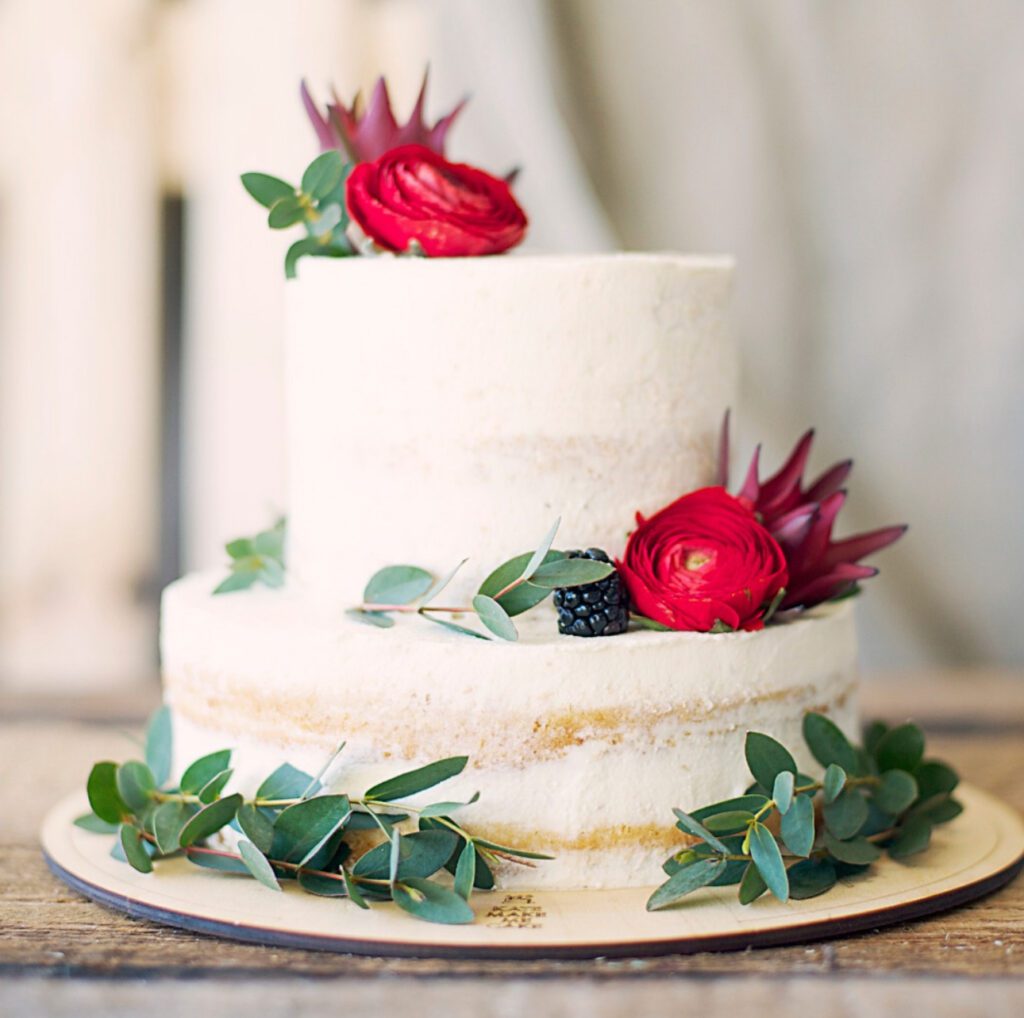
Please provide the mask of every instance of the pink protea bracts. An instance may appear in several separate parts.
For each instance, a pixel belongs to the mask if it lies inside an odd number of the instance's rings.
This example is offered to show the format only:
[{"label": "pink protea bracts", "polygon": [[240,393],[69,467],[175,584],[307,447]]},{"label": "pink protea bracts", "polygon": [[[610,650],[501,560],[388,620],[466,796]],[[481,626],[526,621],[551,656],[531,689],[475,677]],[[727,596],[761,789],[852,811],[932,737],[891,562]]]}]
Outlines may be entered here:
[{"label": "pink protea bracts", "polygon": [[[832,531],[838,514],[846,500],[844,484],[852,469],[852,460],[841,461],[827,470],[805,488],[803,476],[814,437],[813,428],[804,434],[782,467],[774,474],[762,481],[759,476],[760,445],[755,450],[745,480],[736,496],[752,509],[765,528],[773,535],[785,554],[789,575],[788,585],[779,610],[808,608],[851,592],[859,581],[878,574],[877,568],[860,564],[861,560],[897,541],[908,530],[905,525],[889,526],[836,541],[832,540]],[[729,416],[727,412],[722,429],[719,457],[719,484],[727,485],[729,471]]]}]

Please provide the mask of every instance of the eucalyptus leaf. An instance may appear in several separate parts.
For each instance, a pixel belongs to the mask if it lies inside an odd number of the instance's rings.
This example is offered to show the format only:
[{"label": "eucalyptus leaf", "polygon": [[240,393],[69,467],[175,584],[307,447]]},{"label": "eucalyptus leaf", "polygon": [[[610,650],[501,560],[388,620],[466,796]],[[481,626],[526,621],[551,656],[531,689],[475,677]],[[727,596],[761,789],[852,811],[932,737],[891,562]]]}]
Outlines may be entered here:
[{"label": "eucalyptus leaf", "polygon": [[453,756],[432,763],[379,783],[370,788],[365,794],[365,798],[385,802],[411,796],[432,787],[461,773],[468,762],[468,756]]},{"label": "eucalyptus leaf", "polygon": [[797,863],[788,869],[788,876],[790,888],[790,897],[795,900],[803,900],[817,896],[830,890],[836,883],[838,878],[834,864],[829,859],[808,859]]},{"label": "eucalyptus leaf", "polygon": [[118,768],[116,776],[117,790],[121,798],[133,813],[140,814],[150,805],[152,793],[157,789],[153,774],[145,764],[139,761],[127,761]]},{"label": "eucalyptus leaf", "polygon": [[340,872],[336,879],[318,872],[300,870],[297,876],[298,883],[304,890],[317,896],[330,897],[350,897],[345,878]]},{"label": "eucalyptus leaf", "polygon": [[765,825],[758,822],[751,826],[749,836],[750,855],[766,885],[773,895],[783,902],[788,901],[789,891],[787,871],[775,838]]},{"label": "eucalyptus leaf", "polygon": [[345,164],[340,152],[335,149],[330,149],[315,158],[307,167],[303,174],[301,182],[301,190],[316,200],[324,198],[338,185],[344,172]]},{"label": "eucalyptus leaf", "polygon": [[220,799],[206,806],[188,820],[179,835],[179,842],[183,848],[209,837],[228,824],[233,819],[238,808],[243,803],[243,797],[236,793],[230,796]]},{"label": "eucalyptus leaf", "polygon": [[895,769],[886,771],[881,775],[880,784],[874,789],[872,797],[879,808],[888,814],[899,815],[909,809],[918,796],[918,787],[914,777],[905,771]]},{"label": "eucalyptus leaf", "polygon": [[162,705],[151,716],[147,725],[145,743],[145,761],[151,772],[157,787],[163,786],[169,779],[172,760],[173,745],[171,712],[166,705]]},{"label": "eucalyptus leaf", "polygon": [[157,846],[162,854],[169,854],[178,850],[180,846],[179,841],[180,832],[196,810],[178,801],[168,801],[159,805],[153,814],[152,824]]},{"label": "eucalyptus leaf", "polygon": [[423,596],[422,601],[424,605],[428,604],[436,598],[451,582],[468,560],[464,558],[448,573],[434,582]]},{"label": "eucalyptus leaf", "polygon": [[366,604],[387,604],[404,605],[411,604],[428,592],[434,584],[434,578],[429,572],[419,567],[407,565],[392,565],[379,570],[371,577],[364,590],[363,599]]},{"label": "eucalyptus leaf", "polygon": [[840,766],[848,773],[855,773],[857,769],[857,758],[855,750],[839,727],[830,719],[821,714],[810,712],[803,717],[803,734],[808,746],[816,760],[824,767],[834,763]]},{"label": "eucalyptus leaf", "polygon": [[272,229],[285,229],[302,221],[306,218],[307,206],[299,196],[293,194],[283,196],[274,201],[270,208],[267,220],[268,226]]},{"label": "eucalyptus leaf", "polygon": [[512,642],[518,640],[518,633],[510,617],[497,601],[485,595],[477,594],[472,600],[473,607],[484,626],[500,639]]},{"label": "eucalyptus leaf", "polygon": [[612,564],[586,558],[562,559],[542,564],[531,575],[530,582],[536,586],[550,589],[580,586],[600,581],[616,571]]},{"label": "eucalyptus leaf", "polygon": [[726,869],[726,860],[713,856],[700,859],[680,869],[658,888],[654,892],[647,901],[646,911],[657,911],[674,905],[687,895],[700,888],[708,885]]},{"label": "eucalyptus leaf", "polygon": [[197,794],[200,803],[208,804],[217,799],[234,772],[231,768],[227,768],[212,777],[200,790]]},{"label": "eucalyptus leaf", "polygon": [[[256,793],[256,800],[276,801],[301,798],[307,791],[315,780],[313,776],[285,762],[280,766],[261,783]],[[313,787],[313,792],[319,790]]]},{"label": "eucalyptus leaf", "polygon": [[739,900],[741,905],[748,905],[768,891],[768,887],[755,864],[751,862],[747,866],[741,881],[739,891]]},{"label": "eucalyptus leaf", "polygon": [[932,823],[924,816],[911,818],[903,825],[894,839],[888,846],[888,854],[894,859],[902,859],[921,852],[927,849],[930,843],[933,827]]},{"label": "eucalyptus leaf", "polygon": [[152,859],[146,850],[142,838],[142,832],[131,824],[122,824],[119,832],[121,849],[126,860],[134,870],[144,873],[150,873],[153,869]]},{"label": "eucalyptus leaf", "polygon": [[737,810],[714,814],[708,817],[704,824],[707,830],[717,835],[729,835],[746,828],[754,819],[754,814],[744,810]]},{"label": "eucalyptus leaf", "polygon": [[346,869],[341,870],[350,900],[360,908],[366,910],[369,906],[356,883]]},{"label": "eucalyptus leaf", "polygon": [[837,838],[830,832],[826,830],[825,839],[825,847],[832,856],[842,862],[857,865],[867,865],[877,860],[881,854],[880,849],[874,844],[863,837],[857,837],[841,840]]},{"label": "eucalyptus leaf", "polygon": [[473,921],[474,915],[466,900],[451,890],[425,879],[411,877],[395,885],[393,892],[393,899],[400,908],[421,919],[431,922],[443,924],[465,924]]},{"label": "eucalyptus leaf", "polygon": [[913,774],[921,762],[924,752],[924,737],[919,727],[908,723],[896,727],[890,730],[879,740],[875,754],[879,770],[883,772],[896,769]]},{"label": "eucalyptus leaf", "polygon": [[869,817],[869,810],[867,802],[863,795],[855,789],[847,787],[833,802],[824,806],[823,814],[826,827],[837,839],[845,841],[859,833]]},{"label": "eucalyptus leaf", "polygon": [[284,262],[285,273],[286,279],[293,279],[297,277],[297,264],[300,258],[306,255],[317,255],[321,248],[321,240],[315,236],[307,236],[293,242],[286,251]]},{"label": "eucalyptus leaf", "polygon": [[552,545],[561,521],[560,516],[554,522],[530,558],[521,575],[521,579],[529,580],[545,561]]},{"label": "eucalyptus leaf", "polygon": [[715,803],[690,812],[690,816],[695,820],[703,823],[711,816],[722,813],[736,811],[756,812],[766,805],[769,800],[769,796],[758,794],[748,794],[741,796]]},{"label": "eucalyptus leaf", "polygon": [[919,765],[913,773],[918,786],[920,798],[925,799],[933,796],[951,793],[957,786],[959,782],[958,775],[946,764],[936,760],[926,760]]},{"label": "eucalyptus leaf", "polygon": [[274,829],[272,821],[258,808],[252,803],[246,802],[238,809],[236,817],[241,830],[246,836],[264,854],[270,853],[273,842]]},{"label": "eucalyptus leaf", "polygon": [[295,188],[281,179],[260,172],[250,172],[241,175],[241,182],[248,193],[260,204],[269,210],[278,199],[295,195]]},{"label": "eucalyptus leaf", "polygon": [[196,794],[210,781],[229,767],[232,753],[231,749],[225,749],[208,754],[198,759],[188,766],[182,776],[180,784],[181,791],[186,794]]},{"label": "eucalyptus leaf", "polygon": [[348,819],[351,813],[351,806],[348,795],[317,795],[284,808],[274,821],[274,836],[271,851],[271,858],[305,864]]},{"label": "eucalyptus leaf", "polygon": [[793,800],[793,805],[785,812],[779,825],[779,833],[786,848],[796,855],[809,855],[814,845],[814,799],[804,792]]},{"label": "eucalyptus leaf", "polygon": [[431,804],[420,810],[419,817],[426,818],[440,816],[446,816],[450,813],[479,801],[480,793],[476,792],[470,799],[465,802],[442,802]]},{"label": "eucalyptus leaf", "polygon": [[245,569],[239,569],[231,572],[213,591],[214,596],[247,589],[255,584],[259,578],[258,572]]},{"label": "eucalyptus leaf", "polygon": [[368,611],[357,608],[351,608],[346,610],[346,616],[365,625],[370,625],[381,629],[392,628],[395,624],[394,618],[382,612],[372,611]]},{"label": "eucalyptus leaf", "polygon": [[774,784],[772,797],[780,814],[785,815],[789,810],[793,800],[795,776],[792,771],[784,770],[777,774]]},{"label": "eucalyptus leaf", "polygon": [[243,860],[236,855],[210,851],[195,850],[187,852],[187,857],[190,862],[200,867],[217,871],[250,875],[250,871]]},{"label": "eucalyptus leaf", "polygon": [[482,838],[477,837],[473,839],[478,847],[490,850],[518,858],[534,860],[551,860],[552,856],[501,844]]},{"label": "eucalyptus leaf", "polygon": [[87,782],[87,793],[90,805],[95,815],[111,824],[119,824],[130,812],[129,808],[122,798],[117,787],[117,777],[118,765],[110,761],[95,763],[91,770]]},{"label": "eucalyptus leaf", "polygon": [[94,812],[90,811],[77,817],[73,822],[75,826],[92,833],[105,834],[110,834],[118,832],[120,824],[112,823],[97,816]]},{"label": "eucalyptus leaf", "polygon": [[772,789],[779,773],[787,771],[796,776],[797,767],[792,755],[779,742],[767,735],[756,732],[748,732],[745,741],[745,757],[751,773],[758,783],[768,789]]},{"label": "eucalyptus leaf", "polygon": [[454,892],[468,901],[470,897],[476,878],[477,851],[471,841],[466,841],[459,855],[454,876]]},{"label": "eucalyptus leaf", "polygon": [[238,844],[238,851],[245,865],[254,878],[270,890],[282,891],[272,867],[263,853],[250,841],[242,839]]},{"label": "eucalyptus leaf", "polygon": [[236,559],[251,558],[256,554],[253,546],[253,542],[251,538],[239,538],[225,543],[225,550],[231,559]]},{"label": "eucalyptus leaf", "polygon": [[674,808],[673,812],[677,819],[677,825],[681,830],[698,838],[723,855],[728,854],[727,846],[698,821],[678,808]]},{"label": "eucalyptus leaf", "polygon": [[422,617],[435,624],[450,631],[463,635],[487,641],[491,638],[478,631],[468,627],[439,617],[433,614],[423,612]]},{"label": "eucalyptus leaf", "polygon": [[[963,811],[963,805],[950,796],[943,796],[932,800],[924,805],[919,814],[924,816],[930,821],[935,824],[945,823],[960,815]],[[916,808],[913,812],[917,814]]]},{"label": "eucalyptus leaf", "polygon": [[[532,558],[532,553],[527,552],[510,559],[495,569],[481,584],[478,593],[496,599],[501,606],[511,618],[531,609],[552,594],[550,588],[537,585],[528,581],[521,582],[503,594],[500,593],[521,578]],[[565,556],[560,551],[549,550],[543,559],[545,564],[561,561]]]},{"label": "eucalyptus leaf", "polygon": [[310,232],[318,241],[339,226],[343,217],[342,207],[336,203],[332,203],[318,210],[320,216],[309,224]]},{"label": "eucalyptus leaf", "polygon": [[824,800],[827,805],[834,802],[844,788],[847,777],[845,770],[837,764],[831,762],[826,769],[823,780],[823,790]]},{"label": "eucalyptus leaf", "polygon": [[878,719],[869,724],[865,730],[864,739],[864,748],[870,755],[874,756],[879,742],[888,730],[888,725]]},{"label": "eucalyptus leaf", "polygon": [[272,588],[279,588],[284,585],[285,579],[285,573],[283,565],[276,560],[268,557],[261,557],[261,564],[258,573],[258,579],[266,586]]}]

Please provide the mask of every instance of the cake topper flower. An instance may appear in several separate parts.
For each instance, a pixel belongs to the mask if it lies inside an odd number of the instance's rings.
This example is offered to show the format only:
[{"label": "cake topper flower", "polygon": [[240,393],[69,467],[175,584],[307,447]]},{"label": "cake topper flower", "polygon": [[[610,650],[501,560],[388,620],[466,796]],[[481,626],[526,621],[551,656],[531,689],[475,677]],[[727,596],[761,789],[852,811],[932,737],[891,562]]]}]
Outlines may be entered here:
[{"label": "cake topper flower", "polygon": [[356,95],[350,106],[345,106],[332,89],[333,102],[329,102],[321,113],[304,80],[300,87],[301,98],[323,151],[338,149],[353,163],[372,162],[392,149],[411,144],[421,145],[444,157],[447,133],[467,102],[464,98],[450,112],[428,127],[424,119],[428,74],[425,70],[417,100],[409,119],[403,124],[399,124],[393,111],[387,84],[383,76],[378,79],[368,103],[364,105],[361,92]]},{"label": "cake topper flower", "polygon": [[[736,497],[750,508],[783,549],[789,572],[789,582],[779,610],[807,608],[854,592],[858,581],[877,575],[877,568],[860,564],[862,559],[892,544],[906,532],[907,525],[893,525],[834,541],[832,533],[836,519],[846,500],[844,484],[852,469],[852,460],[848,459],[834,465],[805,487],[803,477],[814,436],[813,428],[805,433],[781,468],[767,479],[760,480],[760,445],[755,450],[746,477]],[[720,443],[718,477],[720,485],[728,485],[729,463],[729,413],[723,421]]]},{"label": "cake topper flower", "polygon": [[346,201],[350,218],[369,240],[383,249],[400,253],[414,251],[430,256],[490,255],[500,253],[521,242],[528,222],[506,182],[469,165],[451,163],[422,145],[409,145],[388,152],[375,161],[358,164],[347,178]]},{"label": "cake topper flower", "polygon": [[457,257],[499,254],[522,242],[528,221],[511,192],[514,173],[502,180],[472,166],[450,162],[443,156],[447,134],[464,102],[428,128],[423,115],[427,79],[426,74],[411,116],[403,125],[395,118],[385,80],[380,78],[365,109],[358,95],[349,108],[336,98],[321,112],[303,81],[300,94],[323,151],[305,170],[298,186],[264,173],[243,173],[241,180],[248,193],[268,210],[268,224],[273,230],[302,225],[306,234],[290,246],[285,257],[285,277],[294,278],[298,260],[304,256],[339,258],[379,254],[439,257]]}]

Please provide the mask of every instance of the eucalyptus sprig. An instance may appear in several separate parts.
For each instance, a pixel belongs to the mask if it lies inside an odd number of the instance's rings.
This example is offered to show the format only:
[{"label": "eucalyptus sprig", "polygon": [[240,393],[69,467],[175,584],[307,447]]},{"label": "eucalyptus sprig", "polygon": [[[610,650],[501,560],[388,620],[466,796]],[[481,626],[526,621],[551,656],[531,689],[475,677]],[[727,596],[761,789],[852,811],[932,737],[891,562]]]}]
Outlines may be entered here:
[{"label": "eucalyptus sprig", "polygon": [[516,641],[519,635],[512,618],[538,605],[557,588],[568,588],[594,583],[610,575],[615,569],[611,564],[584,558],[568,558],[565,552],[551,549],[560,523],[558,518],[534,551],[520,554],[496,567],[483,581],[469,605],[441,606],[434,603],[468,559],[464,559],[440,580],[426,569],[410,565],[387,566],[375,573],[365,587],[362,603],[346,612],[353,619],[382,628],[394,626],[393,613],[414,614],[458,633],[482,639],[490,639],[484,632],[440,616],[475,616],[488,631],[501,640]]},{"label": "eucalyptus sprig", "polygon": [[316,157],[305,170],[298,187],[276,177],[256,172],[242,174],[242,184],[251,196],[268,210],[268,225],[273,229],[285,229],[302,223],[307,235],[290,245],[285,257],[286,278],[295,278],[297,261],[303,256],[341,258],[358,254],[346,234],[349,223],[345,200],[345,183],[354,164],[345,161],[338,151],[332,149]]},{"label": "eucalyptus sprig", "polygon": [[649,911],[667,908],[702,886],[739,885],[739,902],[747,905],[768,891],[781,900],[810,898],[830,890],[840,877],[862,872],[887,852],[891,859],[902,859],[927,849],[934,827],[959,815],[963,808],[952,795],[960,779],[946,763],[925,758],[925,738],[917,725],[905,724],[891,728],[877,721],[868,728],[863,748],[853,746],[833,722],[819,713],[807,713],[803,722],[803,736],[814,758],[826,769],[820,781],[800,773],[789,750],[767,735],[750,731],[745,744],[745,758],[755,781],[743,796],[706,806],[691,813],[676,809],[677,827],[688,836],[692,844],[671,856],[662,867],[670,878],[655,891],[646,905]]},{"label": "eucalyptus sprig", "polygon": [[[156,860],[182,855],[199,867],[252,876],[270,890],[281,891],[280,880],[294,880],[303,890],[320,896],[346,898],[362,909],[371,902],[389,900],[416,917],[436,923],[457,924],[474,920],[469,902],[473,889],[491,889],[496,884],[491,866],[499,860],[528,864],[551,857],[500,844],[469,833],[452,815],[479,799],[479,792],[465,802],[440,801],[422,807],[403,801],[461,773],[468,762],[465,756],[448,757],[376,784],[358,796],[327,791],[321,781],[344,747],[340,746],[314,777],[286,763],[267,776],[251,799],[239,793],[223,794],[232,776],[230,749],[210,753],[188,765],[177,784],[168,784],[171,762],[172,725],[166,706],[155,713],[147,729],[144,761],[95,763],[86,784],[91,811],[74,822],[88,831],[117,835],[111,854],[144,874],[152,871]],[[376,829],[383,842],[353,860],[350,835]],[[227,840],[213,846],[208,840],[229,826],[235,833],[236,848]],[[399,825],[414,818],[417,829],[404,833]],[[444,870],[453,875],[451,883],[433,879]]]},{"label": "eucalyptus sprig", "polygon": [[251,537],[232,540],[224,546],[231,560],[229,576],[214,589],[213,594],[222,594],[245,589],[258,582],[272,588],[283,586],[285,575],[284,547],[287,521],[282,517],[270,528]]}]

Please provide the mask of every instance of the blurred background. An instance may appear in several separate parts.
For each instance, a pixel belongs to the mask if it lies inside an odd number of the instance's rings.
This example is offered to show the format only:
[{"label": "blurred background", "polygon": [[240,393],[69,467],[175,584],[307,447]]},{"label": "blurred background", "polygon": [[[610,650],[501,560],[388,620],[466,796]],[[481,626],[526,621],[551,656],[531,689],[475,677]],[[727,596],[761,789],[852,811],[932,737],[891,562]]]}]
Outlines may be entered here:
[{"label": "blurred background", "polygon": [[448,154],[498,172],[523,165],[517,192],[532,218],[532,250],[666,249],[737,254],[737,318],[745,371],[738,420],[739,461],[763,438],[767,465],[778,464],[807,423],[818,425],[817,467],[852,454],[856,459],[847,529],[910,521],[910,535],[880,559],[883,571],[859,606],[866,666],[871,670],[1024,664],[1024,524],[1024,5],[1012,0],[862,0],[855,4],[804,0],[92,0],[0,0],[0,687],[61,693],[155,682],[158,589],[182,571],[221,562],[223,540],[262,528],[283,505],[283,242],[238,183],[239,172],[258,169],[296,179],[317,148],[297,95],[303,75],[321,99],[332,81],[347,98],[385,72],[403,118],[430,63],[429,111],[437,117],[469,91],[473,100],[449,138]]}]

